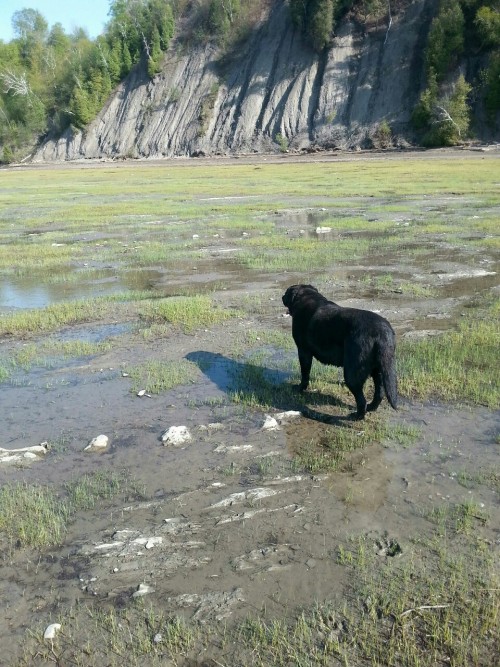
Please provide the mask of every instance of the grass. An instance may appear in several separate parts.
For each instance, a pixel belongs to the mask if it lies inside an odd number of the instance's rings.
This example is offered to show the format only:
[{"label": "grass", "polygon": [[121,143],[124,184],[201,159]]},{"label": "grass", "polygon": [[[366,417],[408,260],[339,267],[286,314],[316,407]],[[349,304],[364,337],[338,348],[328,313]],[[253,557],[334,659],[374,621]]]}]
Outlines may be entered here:
[{"label": "grass", "polygon": [[76,512],[93,508],[99,500],[111,499],[119,494],[129,493],[136,496],[140,495],[137,484],[124,474],[98,471],[92,474],[85,474],[67,483],[63,492],[57,493],[53,487],[19,482],[5,484],[0,490],[0,535],[4,535],[11,546],[41,549],[53,545],[60,545],[63,541],[70,522]]},{"label": "grass", "polygon": [[140,317],[149,324],[158,323],[168,323],[174,326],[182,328],[185,332],[190,332],[197,328],[212,326],[239,315],[238,311],[225,309],[217,306],[209,296],[201,295],[197,296],[187,296],[173,297],[148,303],[140,311]]},{"label": "grass", "polygon": [[480,315],[469,316],[460,321],[457,329],[431,338],[417,341],[403,341],[398,350],[398,366],[400,391],[407,396],[425,399],[436,398],[447,401],[465,401],[497,409],[500,404],[500,365],[498,353],[500,346],[500,330],[498,326],[498,317],[500,309],[500,300]]},{"label": "grass", "polygon": [[168,390],[176,386],[190,383],[195,381],[199,375],[197,367],[192,363],[186,360],[176,361],[151,360],[139,365],[127,369],[132,381],[132,390],[137,391],[143,388],[147,393],[156,394]]},{"label": "grass", "polygon": [[80,301],[57,303],[43,308],[10,313],[0,317],[0,335],[11,335],[18,336],[26,334],[42,333],[59,329],[64,326],[102,319],[110,310],[109,301],[102,299],[89,299]]},{"label": "grass", "polygon": [[75,358],[87,356],[95,356],[111,350],[112,345],[110,341],[92,342],[83,340],[59,341],[52,339],[47,339],[37,344],[33,343],[26,344],[13,350],[8,359],[4,362],[2,367],[6,368],[6,374],[4,378],[0,371],[0,381],[7,379],[11,375],[12,371],[19,368],[28,371],[35,366],[49,367],[53,365],[55,360],[54,357],[65,358]]},{"label": "grass", "polygon": [[349,631],[340,643],[345,652],[346,664],[357,656],[367,656],[372,664],[381,664],[389,666],[428,667],[440,664],[488,666],[492,663],[499,637],[498,620],[500,609],[493,554],[490,550],[467,537],[463,539],[463,551],[459,552],[450,540],[436,537],[426,542],[418,541],[403,549],[403,558],[387,558],[385,562],[377,562],[377,556],[366,538],[361,537],[339,551],[339,562],[356,571],[350,599],[343,609],[342,619]]},{"label": "grass", "polygon": [[312,474],[349,469],[352,455],[356,452],[376,443],[408,446],[414,443],[421,433],[418,428],[409,425],[401,424],[390,425],[382,416],[373,415],[363,421],[362,425],[347,421],[330,427],[326,427],[320,436],[300,442],[298,438],[293,449],[293,465],[296,470],[303,470]]}]

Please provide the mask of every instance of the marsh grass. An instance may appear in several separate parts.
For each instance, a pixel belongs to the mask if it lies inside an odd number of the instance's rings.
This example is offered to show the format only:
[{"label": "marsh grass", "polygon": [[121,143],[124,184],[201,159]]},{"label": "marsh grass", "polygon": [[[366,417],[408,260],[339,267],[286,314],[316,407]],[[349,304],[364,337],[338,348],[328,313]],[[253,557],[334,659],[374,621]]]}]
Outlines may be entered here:
[{"label": "marsh grass", "polygon": [[28,370],[34,366],[42,366],[49,367],[52,363],[51,359],[55,356],[65,358],[89,356],[94,356],[109,351],[112,346],[111,341],[92,342],[83,340],[59,341],[53,339],[49,339],[36,344],[32,343],[23,345],[22,347],[15,350],[9,359],[9,364],[13,367]]},{"label": "marsh grass", "polygon": [[47,487],[22,483],[4,485],[0,490],[0,533],[6,536],[11,546],[26,546],[34,548],[39,548],[62,543],[71,513],[71,508],[68,502],[57,497],[53,490]]},{"label": "marsh grass", "polygon": [[132,391],[137,391],[144,388],[148,393],[157,394],[177,386],[188,384],[195,381],[199,376],[199,370],[195,364],[186,360],[172,361],[151,360],[137,366],[128,368],[127,369],[132,381]]},{"label": "marsh grass", "polygon": [[339,562],[355,570],[349,604],[345,605],[342,615],[345,627],[349,628],[342,643],[350,657],[366,656],[372,664],[383,664],[392,667],[431,667],[440,664],[488,666],[492,664],[499,636],[498,619],[500,608],[493,556],[489,549],[468,538],[464,538],[458,550],[456,544],[440,537],[403,549],[403,558],[388,558],[382,563],[366,538],[357,538],[351,546],[344,547],[339,554]]},{"label": "marsh grass", "polygon": [[479,316],[475,315],[461,319],[457,329],[428,339],[416,341],[404,341],[399,345],[398,356],[399,386],[402,394],[413,397],[465,401],[497,409],[500,404],[500,367],[498,351],[500,347],[500,331],[498,320],[500,301]]},{"label": "marsh grass", "polygon": [[261,271],[304,271],[323,269],[330,266],[335,262],[350,261],[359,259],[369,252],[370,240],[361,238],[337,238],[331,241],[323,239],[305,238],[289,238],[274,234],[265,236],[248,239],[236,255],[239,261],[248,268]]},{"label": "marsh grass", "polygon": [[441,665],[488,667],[494,664],[499,638],[500,599],[492,549],[463,535],[459,550],[455,543],[441,537],[416,540],[384,556],[379,556],[377,543],[367,535],[357,535],[339,545],[336,557],[338,565],[351,571],[350,583],[344,591],[343,602],[325,601],[281,618],[255,613],[230,625],[210,623],[199,625],[165,613],[141,601],[120,609],[94,605],[74,610],[59,620],[64,628],[49,648],[42,638],[43,629],[30,633],[21,665],[29,665],[33,655],[58,662],[63,658],[75,665],[96,667],[104,660],[109,667],[165,664],[165,660],[185,665],[192,655],[215,656],[211,663],[252,667],[299,665],[303,667],[328,667],[332,665],[384,665],[388,667],[435,667]]},{"label": "marsh grass", "polygon": [[361,424],[347,421],[341,422],[326,428],[321,436],[301,443],[298,441],[294,448],[293,465],[296,470],[304,470],[312,474],[348,469],[351,457],[356,451],[360,451],[373,444],[382,443],[386,446],[397,445],[407,447],[414,443],[420,435],[420,430],[410,425],[402,424],[389,424],[383,416],[377,415],[371,415]]},{"label": "marsh grass", "polygon": [[102,319],[110,310],[109,300],[101,299],[88,299],[79,301],[66,302],[50,305],[42,309],[36,309],[16,312],[7,314],[0,317],[0,335],[18,335],[40,333],[56,330],[64,326]]},{"label": "marsh grass", "polygon": [[431,298],[437,296],[437,291],[434,287],[417,282],[394,277],[392,274],[385,274],[373,277],[368,275],[364,276],[360,282],[364,285],[369,286],[381,293],[398,293],[407,296],[412,296],[418,298]]},{"label": "marsh grass", "polygon": [[444,535],[449,531],[456,533],[465,533],[469,534],[480,525],[484,525],[488,520],[488,515],[478,503],[471,499],[461,503],[440,505],[433,508],[427,513],[427,517],[438,525],[439,534]]},{"label": "marsh grass", "polygon": [[221,323],[240,314],[238,311],[222,308],[216,305],[210,297],[203,295],[197,296],[187,296],[171,297],[146,304],[139,312],[140,318],[149,323],[167,323],[181,328],[186,332],[190,332],[197,328],[206,327]]},{"label": "marsh grass", "polygon": [[[202,651],[204,643],[209,643],[209,638],[201,626],[186,621],[180,616],[166,614],[163,610],[145,604],[139,600],[133,605],[120,609],[107,605],[90,605],[72,608],[64,617],[55,619],[61,623],[64,629],[56,637],[50,646],[43,639],[44,627],[29,632],[24,656],[19,663],[19,667],[32,665],[33,656],[30,649],[34,648],[37,652],[37,658],[48,662],[69,663],[78,667],[99,667],[103,664],[113,667],[138,667],[145,665],[152,667],[160,667],[165,664],[166,656],[183,660],[197,644]],[[212,628],[218,634],[221,628]]]},{"label": "marsh grass", "polygon": [[119,473],[98,471],[92,474],[86,474],[66,484],[63,490],[58,493],[54,488],[37,484],[17,483],[7,483],[0,490],[0,534],[4,535],[11,547],[27,547],[39,549],[49,546],[62,544],[69,525],[76,512],[93,508],[99,500],[107,500],[119,494],[128,493],[140,498],[141,493],[136,482],[124,473]]},{"label": "marsh grass", "polygon": [[455,473],[457,481],[460,485],[468,489],[474,489],[481,485],[485,486],[492,489],[498,493],[500,493],[500,466],[493,466],[493,467],[478,471],[471,471],[462,469]]}]

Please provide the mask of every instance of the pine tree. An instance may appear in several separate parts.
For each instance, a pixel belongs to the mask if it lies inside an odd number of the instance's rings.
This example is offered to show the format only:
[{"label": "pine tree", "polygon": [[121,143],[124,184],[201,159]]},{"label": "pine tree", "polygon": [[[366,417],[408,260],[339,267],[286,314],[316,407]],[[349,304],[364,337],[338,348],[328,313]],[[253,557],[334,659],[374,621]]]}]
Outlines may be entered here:
[{"label": "pine tree", "polygon": [[155,24],[152,31],[151,36],[150,48],[148,62],[148,75],[152,78],[161,70],[162,52],[160,42],[160,37],[158,29]]}]

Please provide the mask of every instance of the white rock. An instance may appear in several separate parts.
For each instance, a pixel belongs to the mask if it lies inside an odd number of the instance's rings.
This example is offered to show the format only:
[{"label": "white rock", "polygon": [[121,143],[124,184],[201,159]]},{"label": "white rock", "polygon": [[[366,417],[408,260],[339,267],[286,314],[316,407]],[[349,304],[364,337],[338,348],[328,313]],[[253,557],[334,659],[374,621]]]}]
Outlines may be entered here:
[{"label": "white rock", "polygon": [[175,447],[178,447],[192,440],[192,437],[187,427],[185,426],[171,426],[162,436],[162,440],[165,446],[171,445]]},{"label": "white rock", "polygon": [[331,228],[329,227],[317,227],[316,229],[316,233],[318,234],[322,234],[331,232]]},{"label": "white rock", "polygon": [[152,587],[146,584],[141,583],[138,587],[138,588],[132,595],[133,598],[141,597],[148,594],[154,593],[156,591]]},{"label": "white rock", "polygon": [[262,427],[263,430],[279,430],[279,425],[277,420],[269,415],[266,415],[266,418]]},{"label": "white rock", "polygon": [[301,412],[299,411],[290,410],[288,411],[281,412],[275,415],[275,419],[276,419],[278,423],[283,424],[281,423],[286,423],[288,420],[297,418],[301,416]]},{"label": "white rock", "polygon": [[56,634],[60,629],[61,628],[61,624],[57,623],[53,623],[48,626],[47,627],[44,633],[44,639],[54,639]]},{"label": "white rock", "polygon": [[84,449],[84,451],[101,451],[107,447],[109,442],[108,436],[101,434],[93,439]]},{"label": "white rock", "polygon": [[49,450],[49,446],[47,442],[44,442],[39,445],[31,446],[22,448],[12,449],[0,448],[0,457],[5,456],[9,456],[15,454],[28,452],[36,454],[46,454]]}]

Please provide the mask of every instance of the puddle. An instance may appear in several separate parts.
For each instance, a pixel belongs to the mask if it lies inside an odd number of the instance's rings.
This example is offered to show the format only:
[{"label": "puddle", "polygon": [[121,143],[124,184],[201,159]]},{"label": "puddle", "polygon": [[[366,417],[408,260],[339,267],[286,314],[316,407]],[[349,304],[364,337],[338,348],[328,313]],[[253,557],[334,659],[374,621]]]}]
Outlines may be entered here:
[{"label": "puddle", "polygon": [[9,310],[14,309],[27,309],[42,308],[52,304],[61,302],[106,296],[125,291],[144,290],[152,289],[157,282],[161,280],[163,273],[157,270],[119,271],[110,268],[109,270],[99,270],[99,275],[108,274],[95,280],[88,279],[88,272],[84,273],[81,280],[76,282],[74,272],[70,281],[52,282],[44,282],[41,275],[17,277],[0,277],[0,308]]},{"label": "puddle", "polygon": [[51,336],[54,340],[64,342],[68,341],[81,340],[92,343],[99,343],[111,338],[129,333],[134,329],[134,323],[119,323],[85,326],[79,326],[66,329]]}]

